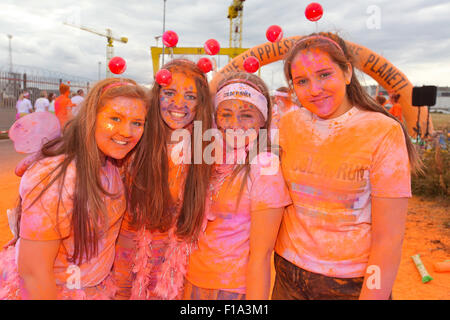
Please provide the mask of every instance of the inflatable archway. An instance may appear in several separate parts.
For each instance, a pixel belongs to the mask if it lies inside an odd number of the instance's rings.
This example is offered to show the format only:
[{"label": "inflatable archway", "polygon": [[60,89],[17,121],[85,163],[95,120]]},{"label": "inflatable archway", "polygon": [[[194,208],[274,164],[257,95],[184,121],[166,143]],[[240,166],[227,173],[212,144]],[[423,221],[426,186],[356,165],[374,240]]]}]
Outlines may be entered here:
[{"label": "inflatable archway", "polygon": [[[419,108],[411,106],[412,92],[413,86],[404,74],[385,58],[362,46],[347,41],[346,43],[349,49],[356,58],[356,63],[355,67],[372,77],[376,81],[388,92],[395,92],[401,95],[399,102],[402,107],[402,111],[410,137],[416,137],[417,134],[413,130],[416,126]],[[285,55],[297,40],[301,39],[304,36],[296,36],[285,38],[278,42],[273,43],[269,42],[254,47],[239,55],[230,61],[227,65],[217,72],[211,82],[211,88],[214,89],[224,74],[234,71],[242,71],[244,59],[250,56],[256,57],[260,62],[261,66],[283,59]],[[426,124],[428,112],[427,107],[420,107],[420,124],[421,128],[426,128]],[[433,132],[433,127],[430,118],[429,132]]]}]

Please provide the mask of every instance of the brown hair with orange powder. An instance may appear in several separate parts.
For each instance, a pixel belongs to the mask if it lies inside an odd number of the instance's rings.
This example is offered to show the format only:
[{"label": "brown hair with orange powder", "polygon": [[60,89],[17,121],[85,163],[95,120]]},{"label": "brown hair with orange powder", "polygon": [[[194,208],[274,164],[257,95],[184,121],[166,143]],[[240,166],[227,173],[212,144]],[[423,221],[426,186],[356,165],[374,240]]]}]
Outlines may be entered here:
[{"label": "brown hair with orange powder", "polygon": [[[347,64],[350,63],[354,71],[355,59],[347,47],[345,41],[336,34],[329,32],[320,32],[311,34],[297,41],[287,54],[284,63],[284,73],[289,86],[293,88],[292,79],[292,63],[295,57],[303,50],[307,50],[313,48],[318,48],[322,51],[328,54],[331,58],[343,71],[347,71]],[[346,85],[346,95],[351,103],[367,111],[378,112],[398,122],[401,126],[404,134],[410,163],[413,173],[421,172],[422,162],[403,125],[397,118],[393,116],[379,104],[364,90],[353,71],[350,84]],[[323,38],[331,39],[328,40]]]},{"label": "brown hair with orange powder", "polygon": [[[103,202],[103,196],[116,196],[107,192],[102,186],[99,173],[103,162],[103,156],[94,140],[97,114],[107,101],[116,97],[138,98],[148,103],[148,92],[130,79],[107,78],[96,83],[90,91],[75,118],[70,120],[66,125],[62,136],[46,143],[41,150],[43,157],[51,157],[65,154],[64,160],[50,174],[43,178],[41,183],[50,180],[36,199],[32,202],[31,206],[37,201],[53,183],[57,182],[60,196],[62,193],[67,169],[71,162],[75,159],[76,175],[71,226],[74,236],[74,252],[69,262],[80,263],[84,259],[88,260],[97,254],[98,248],[99,222],[103,222],[106,215],[106,209]],[[134,177],[138,174],[138,164],[148,145],[148,137],[144,135],[132,151],[122,161],[114,160],[118,166],[125,162],[129,164],[128,174],[130,178],[126,181],[134,181]],[[125,185],[125,193],[132,197],[135,193],[133,184]],[[105,88],[112,84],[121,82],[132,85],[122,85]],[[147,120],[144,126],[144,132],[148,130],[150,120]],[[16,207],[20,218],[21,206]],[[58,201],[58,211],[61,201],[61,195]]]},{"label": "brown hair with orange powder", "polygon": [[[203,161],[200,165],[194,163],[194,150],[195,142],[191,143],[191,161],[184,187],[183,201],[179,215],[175,216],[175,208],[177,199],[172,199],[169,188],[168,177],[169,173],[167,144],[170,140],[170,131],[162,117],[160,107],[160,92],[162,87],[155,81],[151,91],[150,108],[148,114],[148,119],[153,119],[149,130],[145,133],[148,146],[148,153],[140,161],[139,174],[136,178],[136,185],[140,190],[130,197],[130,212],[132,216],[132,225],[136,228],[144,226],[152,231],[167,232],[172,226],[176,225],[176,236],[185,239],[195,239],[199,235],[203,219],[205,202],[210,174],[210,166]],[[212,127],[213,105],[206,76],[193,61],[182,59],[174,59],[162,67],[171,71],[184,72],[190,76],[194,77],[197,91],[197,103],[194,121],[200,121],[202,125],[202,137],[204,132]],[[202,141],[202,154],[209,142]]]}]

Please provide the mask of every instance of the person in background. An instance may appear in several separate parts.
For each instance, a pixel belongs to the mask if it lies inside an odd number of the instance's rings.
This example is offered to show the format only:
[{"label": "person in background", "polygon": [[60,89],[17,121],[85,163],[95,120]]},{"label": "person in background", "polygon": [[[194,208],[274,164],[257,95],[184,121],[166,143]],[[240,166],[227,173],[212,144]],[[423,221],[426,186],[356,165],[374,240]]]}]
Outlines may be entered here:
[{"label": "person in background", "polygon": [[380,95],[377,95],[375,98],[375,99],[380,105],[384,107],[385,103],[386,105],[387,100],[384,96]]},{"label": "person in background", "polygon": [[66,123],[71,117],[71,113],[69,109],[71,109],[74,105],[70,99],[69,97],[70,91],[70,86],[63,83],[61,83],[59,88],[60,94],[55,100],[55,113],[58,118],[60,122],[61,127],[62,131]]},{"label": "person in background", "polygon": [[76,94],[71,99],[72,103],[75,105],[72,109],[72,114],[74,117],[78,113],[80,106],[81,103],[84,99],[84,93],[83,89],[79,89]]},{"label": "person in background", "polygon": [[40,92],[40,98],[37,99],[35,103],[35,112],[42,112],[49,111],[49,101],[47,98],[47,93],[45,90]]},{"label": "person in background", "polygon": [[274,101],[278,111],[280,115],[281,116],[291,111],[295,110],[299,108],[299,106],[294,103],[292,95],[290,90],[286,87],[280,87],[275,91],[274,96]]},{"label": "person in background", "polygon": [[55,102],[56,94],[54,93],[50,93],[48,96],[49,104],[48,111],[54,114],[55,112],[55,104],[54,106]]},{"label": "person in background", "polygon": [[394,93],[391,97],[391,101],[393,105],[391,109],[390,108],[389,113],[395,117],[401,122],[402,122],[402,109],[400,104],[399,103],[400,94],[396,93]]},{"label": "person in background", "polygon": [[21,94],[20,94],[19,98],[16,104],[17,113],[16,116],[16,120],[32,112],[33,112],[33,107],[30,100],[28,99],[30,94],[26,91],[25,91]]}]

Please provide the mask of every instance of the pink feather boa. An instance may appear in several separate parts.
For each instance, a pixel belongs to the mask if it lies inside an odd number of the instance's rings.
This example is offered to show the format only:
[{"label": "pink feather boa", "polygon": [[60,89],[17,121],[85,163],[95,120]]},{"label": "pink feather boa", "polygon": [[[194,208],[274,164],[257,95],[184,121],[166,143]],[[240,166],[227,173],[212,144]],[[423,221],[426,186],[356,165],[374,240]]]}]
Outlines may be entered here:
[{"label": "pink feather boa", "polygon": [[160,269],[157,274],[156,279],[156,285],[154,289],[149,289],[152,267],[153,267],[149,261],[152,254],[152,233],[144,228],[137,233],[137,250],[132,271],[136,275],[132,285],[131,294],[131,299],[138,300],[145,300],[155,296],[159,299],[164,300],[170,300],[177,299],[180,295],[184,285],[184,278],[186,273],[189,256],[195,245],[193,242],[183,241],[179,240],[176,236],[173,228],[168,231],[168,245],[165,251],[164,259]]},{"label": "pink feather boa", "polygon": [[[151,282],[153,275],[152,270],[154,266],[150,262],[152,255],[152,244],[153,238],[152,233],[144,228],[138,231],[135,239],[136,243],[136,253],[134,257],[132,272],[135,276],[132,284],[131,295],[130,299],[137,300],[155,299],[168,300],[178,299],[181,297],[190,254],[197,246],[196,241],[185,241],[178,239],[175,233],[175,226],[168,231],[168,244],[162,265],[156,276],[156,286],[151,290]],[[202,225],[201,231],[204,232],[206,228],[207,222],[215,219],[214,214],[210,211],[211,203],[211,194],[221,187],[220,181],[224,178],[232,173],[234,166],[225,164],[216,166],[213,171],[212,183],[208,193],[205,205],[205,213]]]}]

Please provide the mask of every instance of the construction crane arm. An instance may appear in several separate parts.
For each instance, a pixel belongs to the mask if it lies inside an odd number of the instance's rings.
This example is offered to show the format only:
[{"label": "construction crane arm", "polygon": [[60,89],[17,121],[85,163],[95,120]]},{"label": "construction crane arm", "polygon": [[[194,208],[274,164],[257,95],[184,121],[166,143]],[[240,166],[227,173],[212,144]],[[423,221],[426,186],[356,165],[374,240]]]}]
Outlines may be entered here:
[{"label": "construction crane arm", "polygon": [[[112,36],[111,34],[98,32],[98,31],[88,28],[84,26],[80,26],[71,24],[66,22],[63,22],[63,24],[76,28],[93,33],[104,37],[113,39],[114,41],[118,41],[123,43],[127,43],[128,42],[128,38],[124,37],[118,38]],[[109,32],[110,33],[110,31],[111,30],[107,29]]]}]

